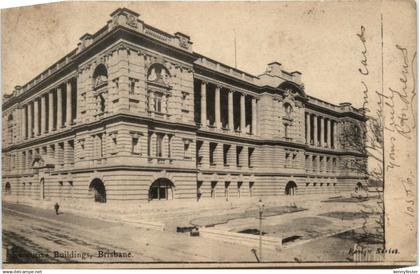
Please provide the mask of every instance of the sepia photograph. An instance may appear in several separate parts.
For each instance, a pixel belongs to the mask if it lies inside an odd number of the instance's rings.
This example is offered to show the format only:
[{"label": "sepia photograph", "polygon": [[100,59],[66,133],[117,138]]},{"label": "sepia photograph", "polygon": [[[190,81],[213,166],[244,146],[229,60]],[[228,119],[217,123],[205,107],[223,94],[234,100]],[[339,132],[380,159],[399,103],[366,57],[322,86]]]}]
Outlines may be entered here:
[{"label": "sepia photograph", "polygon": [[175,2],[69,1],[1,9],[2,109],[2,258],[3,268],[218,268],[404,266],[415,265],[417,261],[417,114],[416,3],[412,1],[367,1]]}]

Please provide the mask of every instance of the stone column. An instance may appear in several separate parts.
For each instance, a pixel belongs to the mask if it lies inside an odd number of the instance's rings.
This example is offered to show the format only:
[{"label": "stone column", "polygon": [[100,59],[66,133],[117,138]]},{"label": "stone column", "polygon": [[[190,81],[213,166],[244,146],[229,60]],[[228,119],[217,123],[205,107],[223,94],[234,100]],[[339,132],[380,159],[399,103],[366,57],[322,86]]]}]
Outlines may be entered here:
[{"label": "stone column", "polygon": [[216,86],[215,93],[215,127],[220,129],[221,127],[221,119],[220,114],[221,116],[220,99],[220,91],[221,87],[220,86]]},{"label": "stone column", "polygon": [[25,139],[27,138],[27,133],[26,135],[27,130],[26,125],[26,118],[27,120],[26,114],[27,116],[26,109],[27,109],[26,105],[23,105],[21,109],[22,113],[22,123],[21,128],[22,130],[21,135],[22,133],[22,138]]},{"label": "stone column", "polygon": [[334,143],[334,148],[339,148],[338,142],[337,129],[338,123],[336,121],[332,121],[333,133],[332,139]]},{"label": "stone column", "polygon": [[40,134],[39,129],[39,100],[37,99],[35,100],[34,101],[34,136],[38,136]]},{"label": "stone column", "polygon": [[47,133],[46,132],[46,100],[44,95],[42,95],[41,98],[41,134]]},{"label": "stone column", "polygon": [[242,133],[244,133],[246,132],[246,128],[245,111],[245,94],[241,93],[240,102],[240,128]]},{"label": "stone column", "polygon": [[206,96],[206,83],[203,81],[202,80],[201,87],[201,127],[207,127],[207,113]]},{"label": "stone column", "polygon": [[57,119],[56,126],[57,130],[61,129],[63,124],[62,119],[63,121],[62,116],[63,112],[62,107],[62,99],[63,89],[59,87],[57,89],[57,116],[56,114]]},{"label": "stone column", "polygon": [[324,123],[325,125],[324,118],[322,117],[320,117],[320,146],[323,147],[324,145]]},{"label": "stone column", "polygon": [[27,132],[28,134],[28,138],[31,138],[33,136],[32,123],[32,102],[28,103],[28,128]]},{"label": "stone column", "polygon": [[317,120],[318,120],[316,115],[313,116],[314,120],[313,125],[314,136],[313,140],[314,138],[314,145],[317,146],[318,144],[318,131]]},{"label": "stone column", "polygon": [[310,121],[312,119],[310,119],[311,117],[309,113],[306,113],[306,131],[307,129],[306,134],[306,144],[310,144],[310,140],[311,134],[310,136],[311,130],[311,125]]},{"label": "stone column", "polygon": [[72,122],[72,89],[71,80],[68,80],[66,84],[66,126],[69,127],[71,126]]},{"label": "stone column", "polygon": [[327,121],[327,147],[330,148],[331,146],[331,125],[332,121],[333,120],[329,119]]},{"label": "stone column", "polygon": [[228,123],[229,131],[234,131],[234,125],[233,102],[233,91],[229,90],[228,93]]},{"label": "stone column", "polygon": [[255,135],[257,134],[257,99],[253,97],[252,100],[252,134]]},{"label": "stone column", "polygon": [[53,117],[54,119],[53,114],[54,110],[53,103],[53,97],[54,99],[53,93],[51,90],[48,95],[49,96],[49,100],[48,104],[49,106],[49,119],[48,132],[54,131],[53,130],[54,122]]}]

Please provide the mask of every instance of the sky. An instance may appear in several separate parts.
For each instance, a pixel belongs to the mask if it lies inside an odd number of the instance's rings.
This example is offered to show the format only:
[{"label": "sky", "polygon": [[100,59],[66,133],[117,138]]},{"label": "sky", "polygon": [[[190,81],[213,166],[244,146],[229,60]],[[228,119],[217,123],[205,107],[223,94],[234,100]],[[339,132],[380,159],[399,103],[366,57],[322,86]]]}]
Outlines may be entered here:
[{"label": "sky", "polygon": [[[194,51],[231,66],[235,64],[234,36],[236,32],[237,58],[237,68],[255,75],[263,74],[268,63],[275,61],[282,63],[284,68],[289,71],[301,71],[307,94],[337,104],[341,102],[351,102],[359,107],[362,101],[359,72],[362,46],[357,35],[362,25],[366,26],[367,39],[372,49],[370,67],[380,67],[379,59],[380,10],[370,3],[353,1],[337,3],[329,2],[199,2],[102,2],[98,3],[86,2],[74,2],[47,4],[16,8],[4,10],[2,14],[2,56],[3,76],[2,87],[4,93],[10,93],[15,85],[23,85],[33,78],[53,63],[75,48],[81,36],[86,33],[94,33],[107,23],[111,12],[120,7],[126,7],[140,13],[140,19],[146,23],[173,34],[178,31],[190,35]],[[373,75],[375,79],[379,79],[379,73]]]}]

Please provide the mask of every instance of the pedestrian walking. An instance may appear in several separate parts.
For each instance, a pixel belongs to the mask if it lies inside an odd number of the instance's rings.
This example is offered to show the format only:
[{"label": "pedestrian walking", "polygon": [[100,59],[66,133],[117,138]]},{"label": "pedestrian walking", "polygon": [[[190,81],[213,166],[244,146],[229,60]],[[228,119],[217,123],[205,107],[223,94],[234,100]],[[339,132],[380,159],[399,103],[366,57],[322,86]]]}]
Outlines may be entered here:
[{"label": "pedestrian walking", "polygon": [[54,206],[54,208],[57,216],[58,214],[59,216],[59,207],[60,207],[57,201]]}]

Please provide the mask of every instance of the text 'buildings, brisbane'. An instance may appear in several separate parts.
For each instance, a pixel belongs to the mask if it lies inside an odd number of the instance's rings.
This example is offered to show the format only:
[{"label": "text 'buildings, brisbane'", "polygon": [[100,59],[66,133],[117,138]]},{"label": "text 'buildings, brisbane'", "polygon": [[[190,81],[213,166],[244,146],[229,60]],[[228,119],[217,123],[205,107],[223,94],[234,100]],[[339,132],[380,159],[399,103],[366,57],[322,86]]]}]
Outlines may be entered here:
[{"label": "text 'buildings, brisbane'", "polygon": [[117,200],[141,201],[171,199],[216,199],[220,198],[243,199],[254,196],[308,194],[351,190],[366,183],[367,158],[364,148],[365,117],[362,109],[356,109],[349,103],[334,105],[306,95],[299,71],[286,72],[278,62],[269,63],[264,74],[253,76],[194,52],[189,36],[179,32],[172,35],[148,25],[139,19],[139,14],[124,8],[113,12],[107,25],[94,34],[84,34],[75,49],[24,86],[16,86],[12,94],[4,96],[3,105],[2,182],[4,194],[42,200],[74,199],[101,202]]}]

